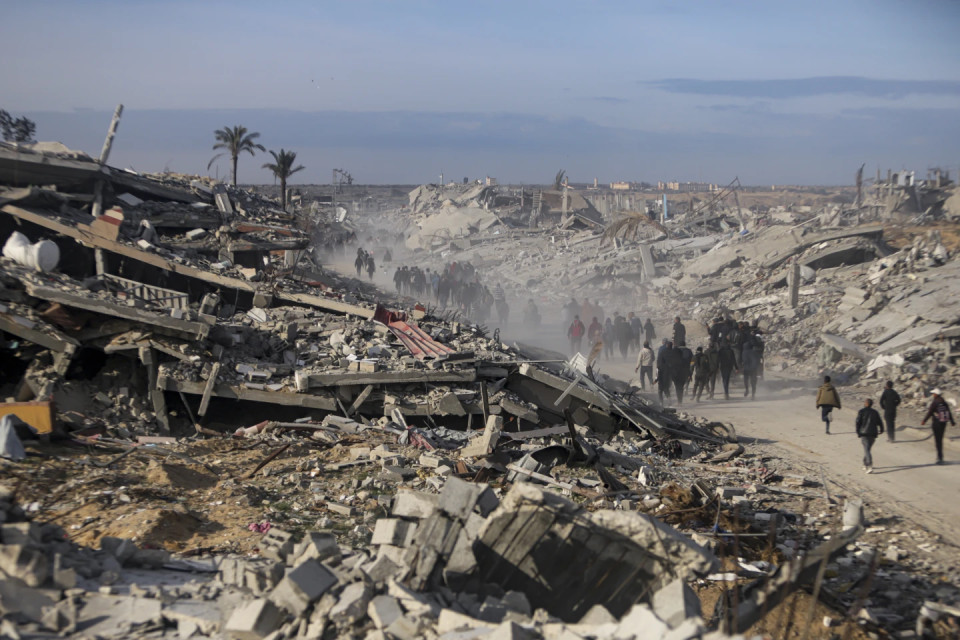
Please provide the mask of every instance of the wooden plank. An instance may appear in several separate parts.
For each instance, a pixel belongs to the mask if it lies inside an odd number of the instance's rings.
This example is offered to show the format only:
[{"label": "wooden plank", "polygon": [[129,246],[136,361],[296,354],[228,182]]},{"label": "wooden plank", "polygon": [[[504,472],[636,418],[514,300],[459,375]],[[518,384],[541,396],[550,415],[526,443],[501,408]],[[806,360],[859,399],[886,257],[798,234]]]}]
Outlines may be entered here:
[{"label": "wooden plank", "polygon": [[210,399],[214,388],[221,365],[221,362],[216,362],[212,367],[209,377],[205,386],[200,405],[198,411],[198,415],[203,416],[205,415],[209,406]]},{"label": "wooden plank", "polygon": [[[220,383],[214,385],[212,396],[236,400],[240,400],[288,406],[294,406],[329,411],[337,411],[336,401],[331,397],[324,397],[313,394],[265,391],[249,389],[241,386],[234,386]],[[181,381],[160,374],[157,384],[160,390],[176,391],[193,395],[203,395],[206,383]]]},{"label": "wooden plank", "polygon": [[356,413],[372,392],[374,388],[373,384],[368,384],[360,393],[351,405],[347,412],[349,417]]}]

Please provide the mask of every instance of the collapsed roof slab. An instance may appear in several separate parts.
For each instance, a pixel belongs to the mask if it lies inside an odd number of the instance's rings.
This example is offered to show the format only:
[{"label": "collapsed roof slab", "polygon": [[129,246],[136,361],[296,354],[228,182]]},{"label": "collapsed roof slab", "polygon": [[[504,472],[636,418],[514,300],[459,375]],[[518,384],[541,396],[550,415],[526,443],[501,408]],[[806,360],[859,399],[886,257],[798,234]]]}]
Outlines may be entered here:
[{"label": "collapsed roof slab", "polygon": [[[220,383],[213,385],[210,396],[236,400],[241,400],[261,403],[300,407],[328,411],[338,411],[338,406],[335,398],[314,394],[296,393],[250,389],[240,385],[231,385]],[[166,391],[175,391],[193,395],[203,396],[207,388],[206,382],[194,382],[179,380],[169,376],[160,374],[157,380],[157,388]]]},{"label": "collapsed roof slab", "polygon": [[210,327],[207,323],[190,321],[165,314],[129,306],[112,303],[101,298],[83,296],[67,292],[57,288],[42,286],[26,281],[24,285],[28,294],[33,297],[51,302],[56,302],[66,306],[152,326],[158,333],[191,339],[201,339],[207,337]]},{"label": "collapsed roof slab", "polygon": [[360,385],[440,383],[450,382],[461,383],[468,383],[476,381],[477,375],[476,368],[462,371],[405,370],[399,371],[365,372],[349,373],[345,372],[327,373],[310,373],[300,370],[296,371],[296,382],[298,390],[305,391],[314,388],[341,386]]},{"label": "collapsed roof slab", "polygon": [[[24,221],[29,222],[75,240],[86,246],[107,251],[113,254],[141,262],[154,267],[216,286],[255,294],[259,290],[249,282],[216,274],[168,259],[156,254],[96,235],[76,226],[66,224],[42,213],[11,205],[7,205],[0,208],[2,212]],[[275,301],[286,301],[313,307],[336,313],[353,315],[366,319],[372,319],[374,310],[311,294],[288,292],[279,290],[272,293]]]}]

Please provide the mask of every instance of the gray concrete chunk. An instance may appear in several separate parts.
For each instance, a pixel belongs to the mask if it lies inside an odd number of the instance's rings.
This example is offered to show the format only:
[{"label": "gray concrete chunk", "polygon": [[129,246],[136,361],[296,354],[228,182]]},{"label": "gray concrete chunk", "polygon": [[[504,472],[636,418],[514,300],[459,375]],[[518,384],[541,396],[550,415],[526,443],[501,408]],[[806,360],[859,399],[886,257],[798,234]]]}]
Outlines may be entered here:
[{"label": "gray concrete chunk", "polygon": [[404,615],[397,599],[387,595],[380,595],[373,598],[370,602],[367,609],[367,613],[378,629],[383,629],[391,625],[395,621]]},{"label": "gray concrete chunk", "polygon": [[226,624],[225,630],[230,637],[236,640],[259,640],[270,634],[279,627],[282,620],[282,614],[270,600],[264,599],[258,599],[241,606],[234,610]]},{"label": "gray concrete chunk", "polygon": [[684,620],[701,616],[700,601],[693,589],[685,582],[681,580],[675,580],[656,592],[652,599],[653,612],[671,628],[677,628]]}]

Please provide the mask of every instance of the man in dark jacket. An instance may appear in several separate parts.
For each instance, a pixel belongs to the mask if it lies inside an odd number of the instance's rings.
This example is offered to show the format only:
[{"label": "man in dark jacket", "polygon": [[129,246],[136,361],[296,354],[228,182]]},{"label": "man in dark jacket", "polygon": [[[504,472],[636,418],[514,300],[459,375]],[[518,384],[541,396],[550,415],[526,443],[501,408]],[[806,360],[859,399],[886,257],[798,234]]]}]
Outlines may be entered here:
[{"label": "man in dark jacket", "polygon": [[652,345],[655,341],[656,335],[654,326],[651,318],[648,318],[644,324],[643,328],[645,339],[648,342]]},{"label": "man in dark jacket", "polygon": [[725,399],[729,401],[729,387],[731,374],[736,368],[736,361],[734,352],[728,341],[725,338],[721,343],[718,352],[718,364],[724,392]]},{"label": "man in dark jacket", "polygon": [[874,401],[868,398],[864,402],[864,406],[858,413],[856,419],[856,432],[861,441],[864,452],[864,471],[869,474],[873,472],[873,463],[871,449],[878,436],[884,432],[884,428],[883,423],[879,414],[872,406]]},{"label": "man in dark jacket", "polygon": [[670,361],[670,368],[678,402],[678,406],[682,405],[684,391],[688,383],[691,376],[691,366],[693,358],[693,352],[689,349],[682,342],[674,346],[673,351],[668,354]]},{"label": "man in dark jacket", "polygon": [[922,426],[928,419],[932,419],[932,429],[934,437],[937,455],[937,464],[943,464],[943,439],[947,420],[955,427],[955,422],[949,405],[942,396],[940,389],[935,389],[931,391],[933,399],[926,415],[921,422]]},{"label": "man in dark jacket", "polygon": [[709,399],[714,399],[717,376],[720,370],[719,361],[719,352],[720,342],[718,341],[710,344],[708,348],[707,354],[710,366],[710,372],[708,377],[709,383]]},{"label": "man in dark jacket", "polygon": [[685,344],[686,340],[686,331],[685,326],[681,323],[681,319],[678,315],[674,320],[673,329],[673,339],[674,345],[678,345]]},{"label": "man in dark jacket", "polygon": [[622,358],[627,359],[632,332],[629,322],[622,316],[618,313],[615,317],[614,328],[616,335],[617,341]]},{"label": "man in dark jacket", "polygon": [[894,390],[892,381],[887,381],[883,392],[880,399],[880,405],[883,410],[884,422],[885,420],[888,442],[895,442],[895,424],[898,406],[902,402],[899,394]]},{"label": "man in dark jacket", "polygon": [[757,382],[760,369],[761,359],[760,353],[756,346],[753,342],[746,342],[743,348],[742,357],[742,367],[745,389],[744,397],[749,395],[751,399],[755,399]]},{"label": "man in dark jacket", "polygon": [[673,350],[673,344],[665,340],[663,346],[658,350],[657,361],[657,374],[658,394],[661,407],[663,406],[665,393],[669,398],[670,385],[673,378],[673,373],[671,369],[672,359],[670,355]]},{"label": "man in dark jacket", "polygon": [[693,365],[694,373],[694,384],[693,395],[698,403],[701,401],[701,397],[704,391],[708,389],[711,372],[711,365],[709,357],[704,351],[702,347],[698,347],[694,356],[694,361]]}]

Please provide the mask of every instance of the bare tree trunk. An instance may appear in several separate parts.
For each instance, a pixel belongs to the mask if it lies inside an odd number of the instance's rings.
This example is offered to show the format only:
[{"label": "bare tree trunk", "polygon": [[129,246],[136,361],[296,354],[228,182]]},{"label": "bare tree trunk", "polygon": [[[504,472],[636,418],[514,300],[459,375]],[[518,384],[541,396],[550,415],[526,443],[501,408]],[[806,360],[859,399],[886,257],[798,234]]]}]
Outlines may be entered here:
[{"label": "bare tree trunk", "polygon": [[287,203],[286,200],[286,177],[281,176],[280,180],[281,190],[281,197],[282,207],[285,212],[286,210]]},{"label": "bare tree trunk", "polygon": [[232,155],[232,182],[233,186],[237,186],[237,175],[238,155]]}]

